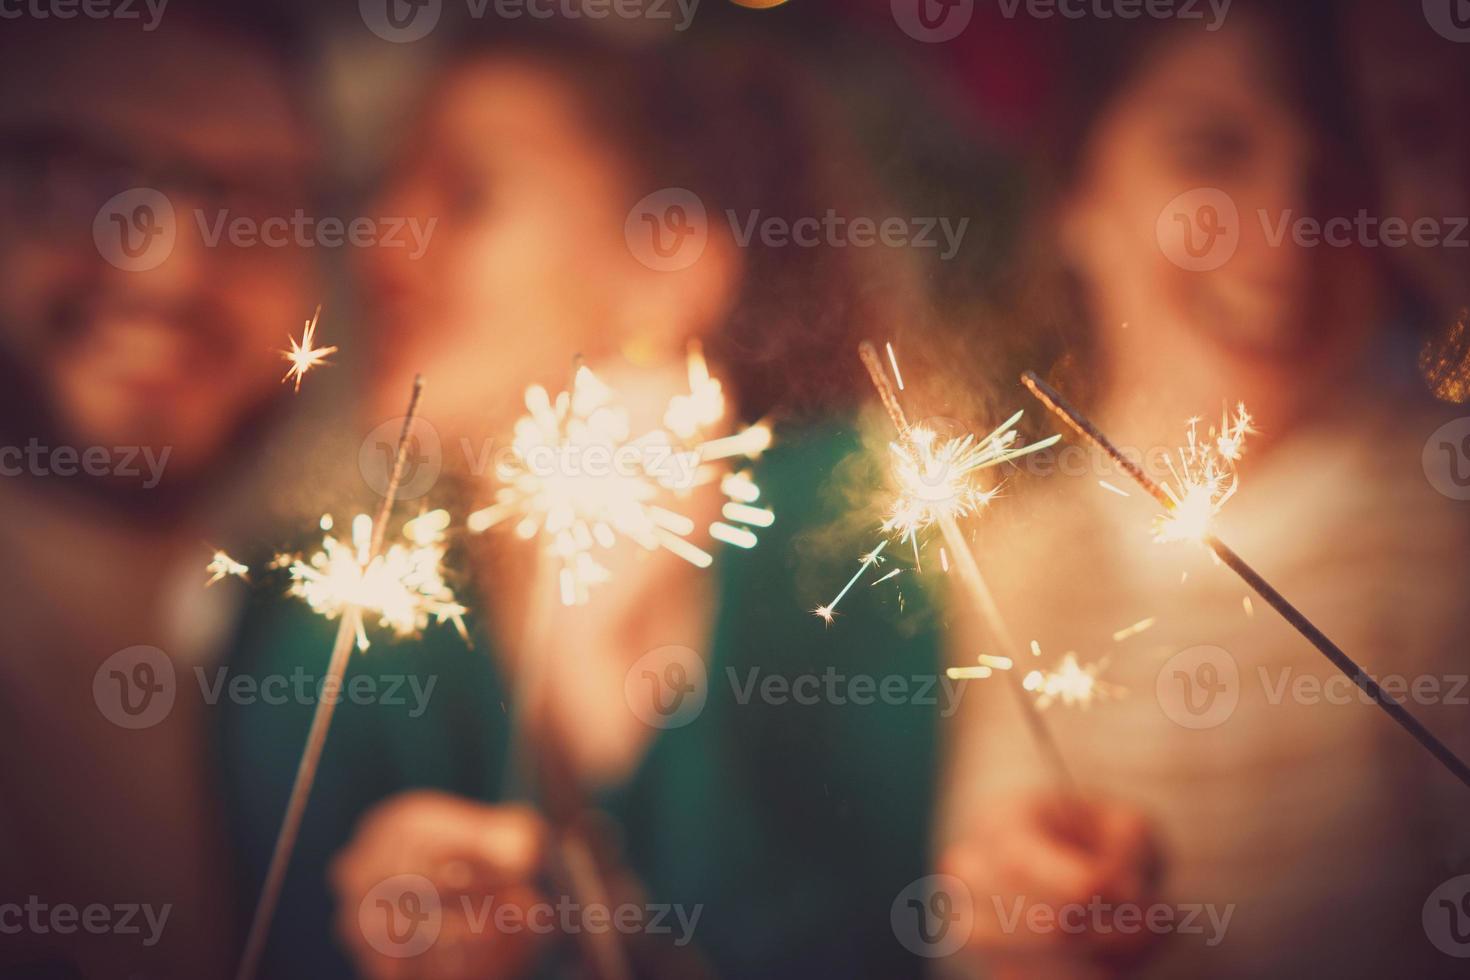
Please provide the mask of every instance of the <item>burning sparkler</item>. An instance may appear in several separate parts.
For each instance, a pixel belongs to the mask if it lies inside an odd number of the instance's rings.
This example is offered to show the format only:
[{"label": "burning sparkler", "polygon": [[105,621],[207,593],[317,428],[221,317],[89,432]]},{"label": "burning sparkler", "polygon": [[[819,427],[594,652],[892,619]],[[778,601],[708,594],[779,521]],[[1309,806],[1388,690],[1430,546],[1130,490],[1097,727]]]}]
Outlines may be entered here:
[{"label": "burning sparkler", "polygon": [[249,570],[248,566],[236,561],[224,551],[216,549],[211,560],[206,567],[206,572],[211,576],[206,583],[206,587],[229,577],[247,578]]},{"label": "burning sparkler", "polygon": [[[344,541],[332,535],[333,520],[329,515],[322,517],[323,547],[308,558],[278,554],[274,564],[288,569],[292,578],[288,594],[302,598],[314,611],[333,621],[351,610],[377,614],[380,623],[399,637],[411,636],[426,627],[430,620],[453,623],[463,638],[469,640],[463,617],[468,610],[458,602],[443,576],[442,564],[446,548],[444,535],[450,521],[447,511],[435,510],[421,515],[403,525],[404,541],[395,542],[380,554],[372,554],[374,527],[372,518],[361,513],[352,521],[350,541]],[[362,614],[353,617],[359,651],[369,647]]]},{"label": "burning sparkler", "polygon": [[[527,731],[557,674],[557,644],[549,641],[556,622],[555,607],[587,604],[593,588],[613,575],[603,558],[625,540],[649,551],[663,549],[702,569],[713,565],[711,552],[690,540],[696,521],[672,508],[675,501],[701,487],[716,486],[724,498],[721,517],[706,527],[711,539],[746,550],[758,544],[757,530],[773,525],[775,513],[759,505],[761,489],[737,460],[754,460],[771,445],[771,429],[760,423],[728,436],[709,438],[725,419],[727,407],[722,383],[711,374],[700,347],[693,344],[687,358],[688,390],[669,399],[658,428],[637,434],[617,393],[584,364],[576,368],[570,389],[553,397],[543,386],[532,386],[525,394],[526,414],[515,423],[510,454],[497,462],[495,503],[468,516],[468,529],[475,534],[506,525],[523,541],[536,542],[557,571],[555,587],[538,575],[524,630],[525,657],[516,679],[507,798],[518,780],[535,779],[550,817],[572,893],[592,903],[605,894],[604,871],[593,859],[583,820],[587,807],[575,774],[557,759],[566,754],[555,733]],[[632,974],[618,936],[584,934],[585,965],[595,978],[621,978]]]},{"label": "burning sparkler", "polygon": [[[416,378],[398,442],[387,490],[374,518],[354,520],[353,545],[324,545],[320,564],[314,559],[305,563],[316,579],[303,574],[293,585],[310,581],[321,612],[339,620],[323,690],[329,693],[319,699],[250,927],[236,980],[251,980],[255,976],[314,781],[355,639],[362,640],[362,602],[390,624],[414,621],[430,613],[425,603],[436,602],[434,610],[459,624],[461,610],[451,615],[448,611],[454,604],[437,573],[438,555],[434,556],[430,575],[421,549],[436,549],[442,529],[440,517],[409,523],[404,532],[412,547],[398,545],[398,558],[380,560],[387,526],[403,475],[410,432],[423,388],[422,378]],[[349,560],[356,571],[346,571]]]},{"label": "burning sparkler", "polygon": [[552,398],[542,386],[532,386],[525,395],[527,413],[515,425],[511,456],[496,467],[501,486],[492,505],[469,515],[468,526],[475,534],[510,522],[520,540],[539,539],[559,567],[560,598],[568,606],[586,603],[591,589],[612,574],[598,557],[624,538],[648,550],[665,549],[701,569],[712,565],[711,553],[688,539],[697,530],[694,520],[659,503],[705,485],[717,484],[726,499],[720,520],[706,528],[711,538],[747,550],[759,541],[753,529],[771,526],[774,512],[754,505],[761,493],[747,472],[718,464],[757,457],[772,443],[769,427],[759,423],[729,437],[705,439],[704,435],[723,420],[727,408],[720,381],[711,376],[698,346],[691,348],[688,362],[689,392],[672,398],[663,417],[663,427],[634,435],[626,409],[619,404],[616,393],[584,365],[577,368],[571,390]]},{"label": "burning sparkler", "polygon": [[1234,416],[1226,415],[1218,429],[1211,427],[1206,438],[1200,438],[1198,431],[1200,420],[1196,418],[1188,421],[1187,444],[1178,451],[1178,458],[1167,457],[1172,483],[1163,487],[1171,502],[1167,511],[1154,520],[1154,538],[1160,542],[1201,541],[1207,537],[1214,519],[1238,489],[1237,464],[1244,452],[1246,437],[1254,432],[1251,417],[1243,404],[1237,406]]},{"label": "burning sparkler", "polygon": [[299,392],[302,380],[307,372],[313,368],[326,363],[325,359],[340,349],[336,346],[314,347],[314,337],[321,309],[319,305],[312,318],[305,322],[301,342],[289,336],[290,349],[278,351],[291,366],[283,378],[282,383],[295,378],[295,391]]},{"label": "burning sparkler", "polygon": [[1036,695],[1036,707],[1043,711],[1058,701],[1067,707],[1080,706],[1086,709],[1094,700],[1115,697],[1122,693],[1122,688],[1099,679],[1109,662],[1105,659],[1086,665],[1080,663],[1075,653],[1069,651],[1063,657],[1058,667],[1050,671],[1033,670],[1026,675],[1022,682],[1022,688]]},{"label": "burning sparkler", "polygon": [[[1383,690],[1380,685],[1265,579],[1213,533],[1210,523],[1228,496],[1217,496],[1220,486],[1234,493],[1234,476],[1215,484],[1216,490],[1198,482],[1200,474],[1195,472],[1193,482],[1174,487],[1162,486],[1126,457],[1101,430],[1034,372],[1027,372],[1022,380],[1038,399],[1086,440],[1106,454],[1165,508],[1165,523],[1179,531],[1163,540],[1195,540],[1207,547],[1348,678],[1363,690],[1379,707],[1469,788],[1470,767],[1426,728],[1403,704]],[[1250,431],[1250,419],[1243,409],[1215,435],[1213,451],[1220,459],[1233,463],[1243,449],[1243,438]],[[1209,507],[1188,501],[1204,499],[1209,493]]]},{"label": "burning sparkler", "polygon": [[[1018,412],[983,439],[970,434],[944,439],[925,425],[911,425],[874,345],[863,341],[857,350],[897,434],[890,446],[892,476],[897,489],[882,528],[885,540],[864,558],[858,571],[832,602],[813,611],[830,624],[837,604],[869,568],[876,566],[888,540],[908,541],[918,563],[919,535],[937,525],[946,546],[940,552],[944,572],[949,572],[951,559],[967,595],[1006,655],[998,657],[983,656],[968,676],[988,676],[995,668],[1008,672],[1021,655],[1013,637],[960,530],[958,520],[985,508],[999,491],[999,484],[984,486],[980,481],[987,470],[1053,446],[1061,436],[1022,446],[1016,428],[1024,413]],[[1035,740],[1062,786],[1073,792],[1076,787],[1055,740],[1030,700],[1016,683],[1011,684]],[[890,346],[887,351],[897,377],[897,361]]]},{"label": "burning sparkler", "polygon": [[[1025,413],[1019,411],[983,439],[971,433],[945,439],[930,426],[910,424],[889,381],[875,348],[865,341],[858,350],[897,431],[897,438],[888,444],[895,492],[881,527],[883,539],[877,548],[863,557],[857,573],[830,603],[817,607],[812,613],[830,624],[840,601],[869,569],[880,563],[883,550],[890,540],[910,545],[918,566],[922,534],[938,525],[952,551],[957,546],[946,528],[986,507],[1000,491],[1000,483],[983,484],[986,471],[1055,445],[1060,435],[1023,446],[1016,428]],[[897,362],[890,345],[886,351],[897,374]]]}]

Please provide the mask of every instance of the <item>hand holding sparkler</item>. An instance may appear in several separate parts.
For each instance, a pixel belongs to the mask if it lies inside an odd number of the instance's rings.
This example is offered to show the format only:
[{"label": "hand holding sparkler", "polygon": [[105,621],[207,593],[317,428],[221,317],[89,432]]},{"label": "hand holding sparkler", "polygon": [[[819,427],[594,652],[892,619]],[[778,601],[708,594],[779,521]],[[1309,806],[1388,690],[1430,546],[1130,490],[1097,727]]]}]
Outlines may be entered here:
[{"label": "hand holding sparkler", "polygon": [[[712,566],[713,555],[691,539],[698,526],[692,517],[672,508],[701,488],[718,489],[725,499],[719,520],[707,523],[708,537],[742,549],[757,545],[756,529],[772,525],[774,513],[756,505],[761,492],[747,473],[732,466],[733,459],[754,459],[771,444],[770,428],[758,423],[730,436],[711,437],[727,411],[721,383],[710,374],[699,346],[693,345],[687,360],[688,389],[668,400],[659,427],[635,434],[631,416],[617,392],[585,365],[577,366],[570,390],[553,397],[538,384],[525,393],[526,414],[515,425],[511,457],[498,465],[495,502],[467,518],[472,533],[511,526],[517,539],[537,545],[538,558],[552,568],[555,578],[537,574],[520,647],[513,709],[509,793],[530,789],[547,812],[567,886],[583,904],[603,902],[613,872],[598,841],[582,829],[587,808],[578,774],[554,725],[546,723],[545,706],[560,672],[573,666],[560,664],[562,644],[556,642],[557,607],[588,606],[596,588],[609,582],[630,551],[666,551],[701,569]],[[586,967],[594,977],[619,979],[631,975],[630,954],[616,933],[578,933]],[[617,607],[598,612],[617,617]]]},{"label": "hand holding sparkler", "polygon": [[[1053,446],[1061,436],[1022,446],[1015,428],[1024,413],[1017,412],[986,437],[978,439],[972,434],[942,440],[930,427],[911,425],[875,347],[867,341],[860,343],[858,353],[896,431],[896,440],[890,444],[893,476],[898,489],[882,529],[885,535],[910,543],[918,564],[920,534],[937,525],[946,545],[940,557],[947,572],[952,564],[976,611],[1005,655],[982,657],[979,668],[967,668],[969,676],[988,676],[995,669],[1005,671],[1034,738],[1060,784],[1075,793],[1075,785],[1052,733],[1011,670],[1020,658],[1019,648],[986,583],[970,547],[959,529],[958,520],[986,507],[998,492],[997,486],[982,487],[977,481],[982,472]],[[835,607],[864,573],[879,561],[887,539],[865,557],[858,571],[831,603],[817,608],[813,613],[830,625]],[[887,354],[897,376],[897,361],[890,346]]]},{"label": "hand holding sparkler", "polygon": [[1044,794],[1031,794],[986,801],[962,839],[943,850],[937,869],[964,882],[975,901],[969,948],[984,957],[987,974],[999,980],[1028,980],[1035,977],[1098,976],[1121,977],[1134,976],[1141,962],[1162,937],[1151,930],[1091,929],[1017,930],[1007,911],[1018,899],[1028,906],[1047,908],[1057,915],[1067,908],[1089,908],[1100,901],[1148,908],[1156,900],[1163,867],[1158,837],[1145,817],[1133,807],[1121,802]]},{"label": "hand holding sparkler", "polygon": [[1094,424],[1034,372],[1027,372],[1022,380],[1037,398],[1086,440],[1106,454],[1165,508],[1155,527],[1155,539],[1162,541],[1196,541],[1209,548],[1222,563],[1229,567],[1376,704],[1464,784],[1470,788],[1470,767],[1426,728],[1403,704],[1382,689],[1380,685],[1267,581],[1213,533],[1212,521],[1225,501],[1235,492],[1234,471],[1220,464],[1238,457],[1241,439],[1249,432],[1250,418],[1241,407],[1233,424],[1229,422],[1213,444],[1198,441],[1193,427],[1179,466],[1174,469],[1177,486],[1163,487],[1129,459]]},{"label": "hand holding sparkler", "polygon": [[[365,922],[357,910],[383,883],[402,876],[427,877],[440,897],[441,922],[438,941],[411,962],[416,980],[473,977],[485,980],[523,976],[549,937],[530,929],[503,931],[474,922],[475,911],[491,895],[497,908],[510,907],[526,915],[529,909],[548,902],[536,883],[547,857],[548,831],[542,819],[528,807],[492,806],[435,792],[415,791],[400,794],[377,805],[361,819],[351,842],[333,858],[329,878],[343,914],[338,917],[338,937],[360,975],[368,980],[396,980],[402,976],[405,960],[379,951],[394,948],[389,921],[377,916]],[[383,930],[376,937],[366,933],[367,928]]]},{"label": "hand holding sparkler", "polygon": [[364,609],[374,611],[397,629],[419,626],[431,614],[458,622],[462,613],[437,572],[437,542],[427,525],[409,533],[416,541],[414,549],[397,546],[385,557],[382,550],[389,520],[403,474],[409,437],[423,388],[422,378],[416,378],[400,435],[388,487],[375,517],[354,522],[354,548],[349,551],[337,542],[308,562],[293,566],[294,591],[325,616],[339,620],[322,694],[318,702],[236,976],[237,980],[251,980],[257,970],[303,818],[355,640],[365,645],[362,623]]}]

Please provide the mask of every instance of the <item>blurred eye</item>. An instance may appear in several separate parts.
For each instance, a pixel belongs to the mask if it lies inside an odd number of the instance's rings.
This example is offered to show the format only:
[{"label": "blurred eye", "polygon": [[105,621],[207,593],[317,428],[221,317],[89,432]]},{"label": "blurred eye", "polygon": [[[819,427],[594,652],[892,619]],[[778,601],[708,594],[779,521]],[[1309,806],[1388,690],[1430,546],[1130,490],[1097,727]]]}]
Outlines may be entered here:
[{"label": "blurred eye", "polygon": [[1238,176],[1249,168],[1254,148],[1251,136],[1244,127],[1220,119],[1199,121],[1176,128],[1169,136],[1168,147],[1176,167],[1182,172],[1196,177],[1218,179]]}]

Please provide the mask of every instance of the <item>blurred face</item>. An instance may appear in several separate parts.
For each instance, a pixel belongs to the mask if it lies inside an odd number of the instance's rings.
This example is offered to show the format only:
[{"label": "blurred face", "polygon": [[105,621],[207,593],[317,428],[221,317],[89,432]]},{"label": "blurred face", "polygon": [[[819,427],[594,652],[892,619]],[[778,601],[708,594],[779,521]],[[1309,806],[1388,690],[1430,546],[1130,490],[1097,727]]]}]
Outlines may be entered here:
[{"label": "blurred face", "polygon": [[[1291,360],[1312,342],[1318,352],[1330,333],[1340,342],[1360,328],[1366,303],[1350,294],[1363,256],[1358,248],[1300,247],[1281,224],[1300,218],[1328,219],[1341,213],[1318,194],[1321,159],[1314,136],[1289,102],[1273,66],[1276,50],[1260,26],[1241,19],[1216,33],[1178,31],[1154,50],[1095,125],[1079,182],[1061,214],[1066,251],[1077,267],[1099,319],[1101,343],[1153,343],[1179,337],[1250,362]],[[1325,281],[1339,284],[1337,293],[1325,295],[1314,284]]]},{"label": "blurred face", "polygon": [[639,297],[652,276],[631,254],[622,235],[629,202],[627,166],[590,126],[572,86],[546,66],[502,58],[462,67],[444,83],[389,187],[380,211],[437,221],[428,249],[416,260],[401,250],[376,250],[369,277],[383,321],[381,412],[399,411],[411,374],[422,371],[431,385],[426,407],[430,420],[464,434],[485,435],[493,417],[517,409],[523,387],[533,380],[555,389],[570,380],[572,358],[579,353],[594,364],[622,351],[663,318],[657,310],[639,310]]},{"label": "blurred face", "polygon": [[[275,352],[310,313],[315,301],[305,256],[295,248],[208,246],[198,221],[289,212],[302,203],[306,164],[284,84],[273,62],[223,35],[176,28],[148,32],[78,19],[39,33],[35,44],[16,44],[0,69],[6,91],[26,93],[0,105],[0,266],[7,271],[0,289],[0,353],[38,393],[61,438],[80,447],[151,446],[170,450],[169,472],[196,471],[212,462],[242,419],[277,389],[283,364]],[[133,191],[119,204],[103,207],[116,194]]]}]

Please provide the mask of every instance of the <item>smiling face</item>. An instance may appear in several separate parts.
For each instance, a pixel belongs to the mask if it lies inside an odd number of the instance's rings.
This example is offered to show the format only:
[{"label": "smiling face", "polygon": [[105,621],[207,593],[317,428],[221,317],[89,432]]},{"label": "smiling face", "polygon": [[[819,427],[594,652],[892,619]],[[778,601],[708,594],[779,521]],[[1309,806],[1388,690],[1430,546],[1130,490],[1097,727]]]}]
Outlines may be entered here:
[{"label": "smiling face", "polygon": [[[57,437],[77,446],[144,445],[171,449],[170,467],[194,472],[212,463],[238,426],[276,389],[282,368],[277,349],[310,313],[316,301],[308,258],[298,249],[207,247],[195,212],[211,224],[225,208],[233,217],[286,214],[303,203],[308,161],[279,66],[257,50],[215,31],[174,25],[149,33],[81,19],[56,29],[37,29],[32,43],[15,45],[0,66],[6,88],[30,93],[0,106],[0,131],[8,134],[0,161],[0,264],[8,271],[0,295],[0,353],[43,404],[19,406],[12,415],[40,414],[54,425]],[[161,193],[174,211],[175,242],[166,258],[144,271],[121,268],[105,234],[116,230],[98,215],[108,198],[141,186]],[[155,207],[146,225],[160,227],[168,219]]]},{"label": "smiling face", "polygon": [[[1060,214],[1064,246],[1092,305],[1105,353],[1110,342],[1169,344],[1178,337],[1236,359],[1260,363],[1291,361],[1310,345],[1314,351],[1361,340],[1369,302],[1352,287],[1364,259],[1357,247],[1305,249],[1278,235],[1282,221],[1306,216],[1323,220],[1340,214],[1320,138],[1295,106],[1280,71],[1276,38],[1257,22],[1242,17],[1217,33],[1174,31],[1153,49],[1094,124],[1079,177]],[[1166,216],[1177,199],[1208,192],[1182,210],[1201,255],[1213,241],[1229,249],[1227,235],[1239,235],[1232,252],[1208,253],[1204,268],[1188,268],[1190,255],[1180,253]],[[1329,295],[1319,287],[1322,281],[1349,285]],[[1208,214],[1198,205],[1217,204]]]}]

